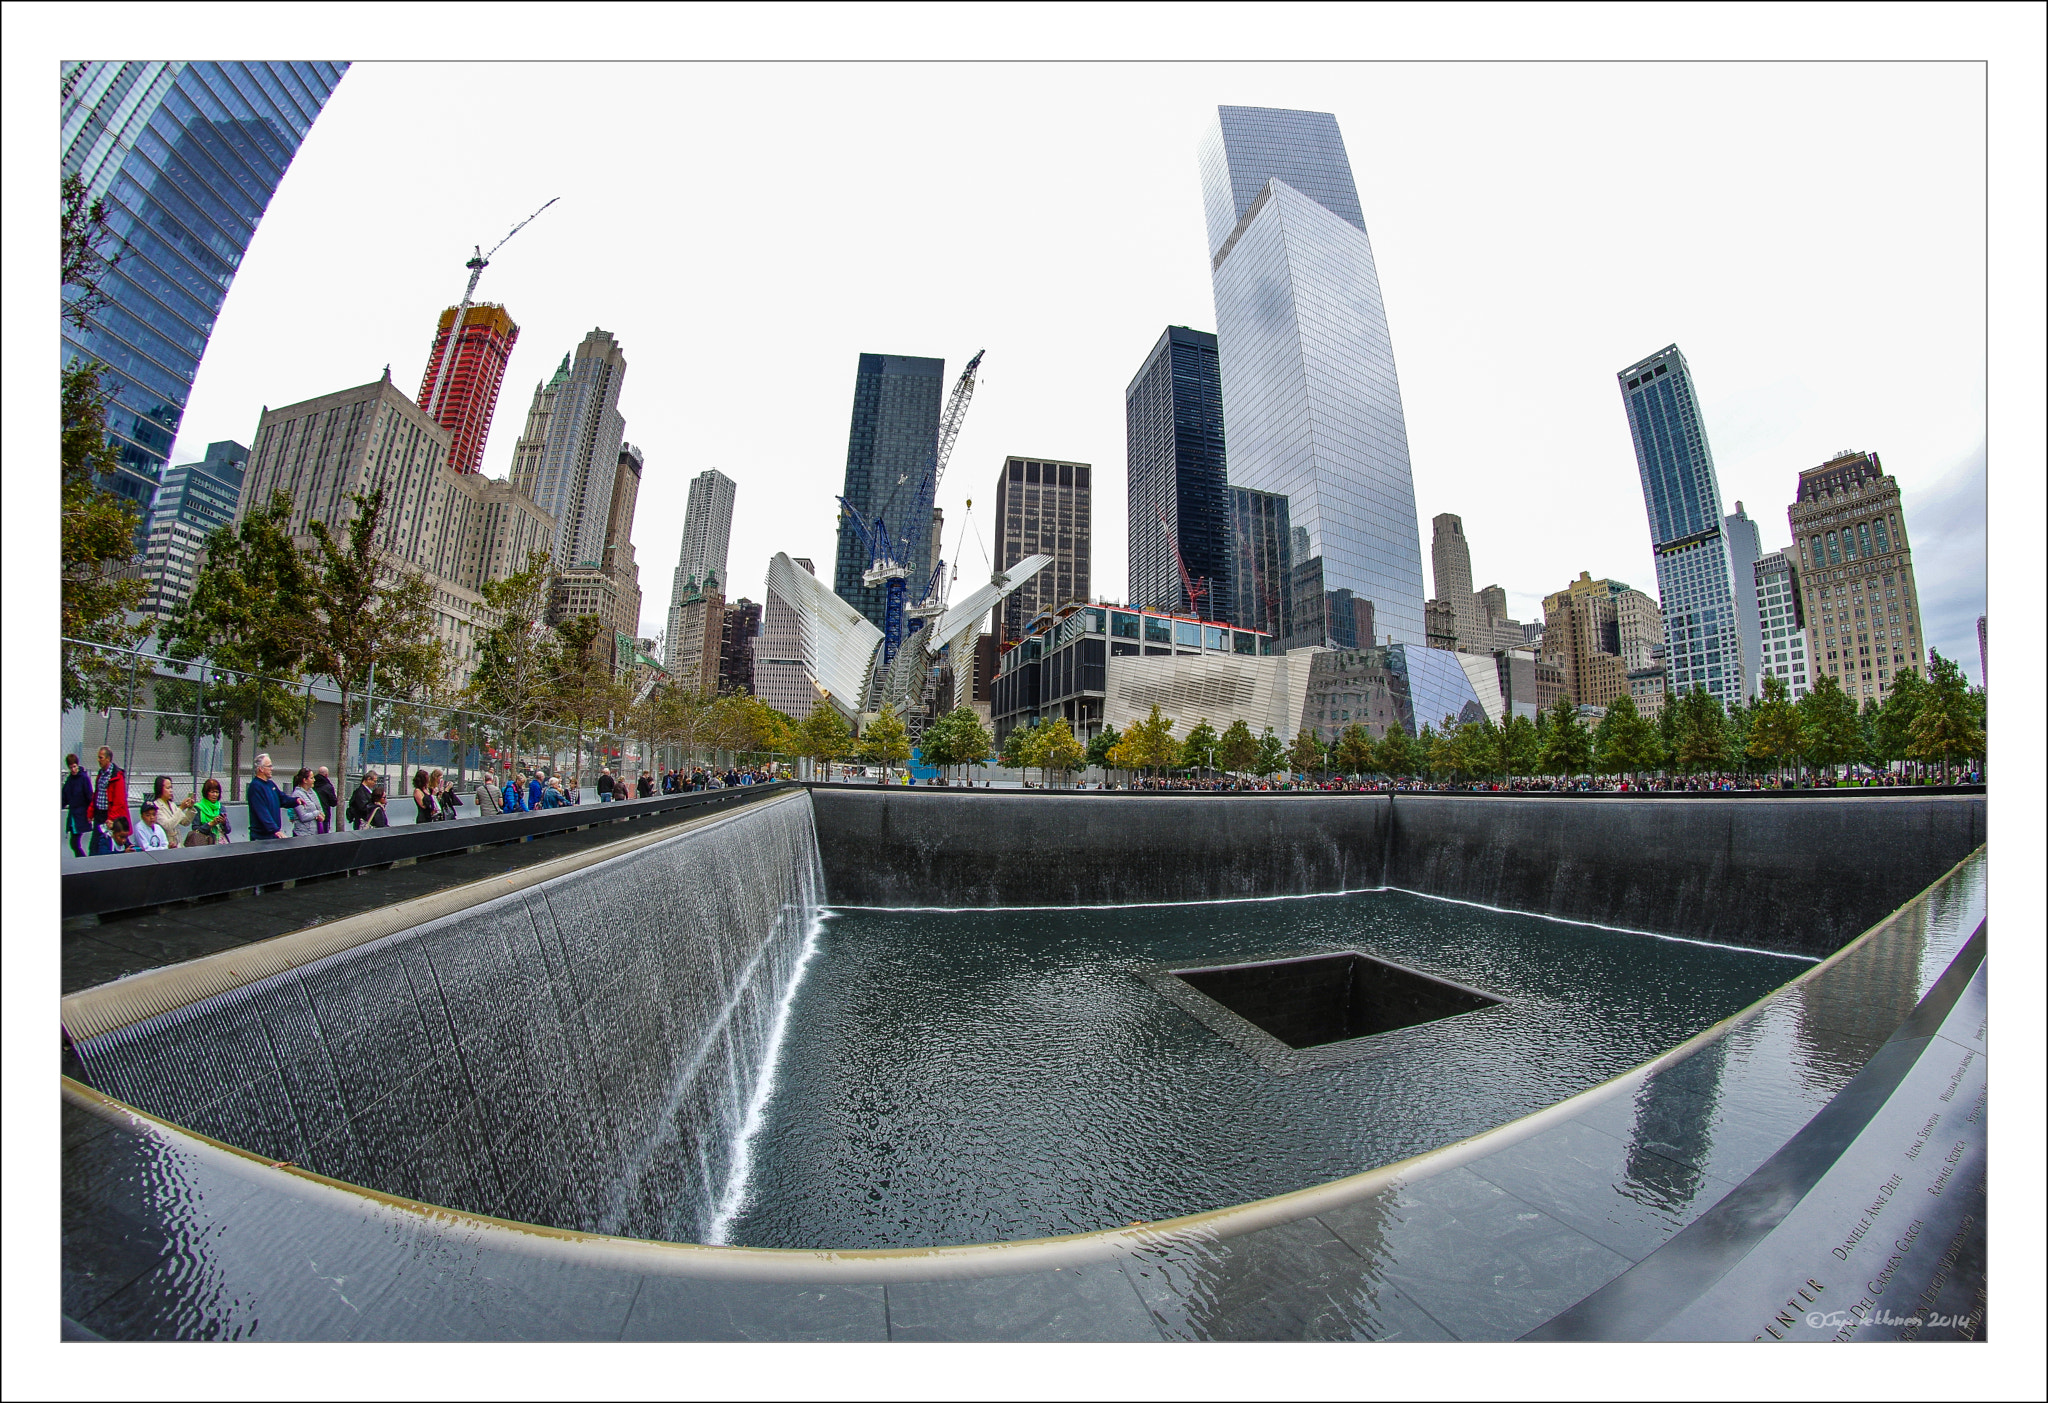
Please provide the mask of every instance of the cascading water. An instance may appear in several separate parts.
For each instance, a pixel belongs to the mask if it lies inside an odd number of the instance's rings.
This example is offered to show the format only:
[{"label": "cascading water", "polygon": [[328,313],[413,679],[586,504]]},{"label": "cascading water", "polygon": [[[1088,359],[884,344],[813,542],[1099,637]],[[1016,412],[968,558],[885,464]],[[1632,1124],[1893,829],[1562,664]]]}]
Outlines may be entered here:
[{"label": "cascading water", "polygon": [[823,880],[809,794],[799,791],[696,830],[76,1044],[91,1084],[146,1111],[254,1152],[373,1189],[461,1209],[551,1226],[684,1241],[705,1240],[730,1220],[744,1196],[749,1140],[760,1124],[794,987],[816,948]]}]

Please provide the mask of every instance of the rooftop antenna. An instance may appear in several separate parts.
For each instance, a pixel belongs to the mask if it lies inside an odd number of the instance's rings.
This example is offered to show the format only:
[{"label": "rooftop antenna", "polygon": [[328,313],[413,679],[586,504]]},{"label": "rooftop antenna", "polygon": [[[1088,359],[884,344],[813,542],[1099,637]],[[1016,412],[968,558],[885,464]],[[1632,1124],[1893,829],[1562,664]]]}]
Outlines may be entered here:
[{"label": "rooftop antenna", "polygon": [[442,352],[435,384],[428,404],[422,406],[429,418],[438,423],[455,353],[456,342],[460,336],[467,310],[471,307],[482,271],[489,265],[489,261],[510,239],[560,198],[554,197],[511,229],[487,254],[476,244],[474,256],[464,265],[471,270],[467,286],[450,329],[448,341]]}]

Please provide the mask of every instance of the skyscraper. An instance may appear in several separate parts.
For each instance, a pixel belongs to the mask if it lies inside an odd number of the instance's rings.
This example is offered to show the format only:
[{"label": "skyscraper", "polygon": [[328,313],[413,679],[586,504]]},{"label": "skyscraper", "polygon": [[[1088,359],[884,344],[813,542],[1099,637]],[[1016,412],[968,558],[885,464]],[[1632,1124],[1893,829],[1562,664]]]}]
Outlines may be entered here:
[{"label": "skyscraper", "polygon": [[537,449],[529,451],[530,434],[515,452],[515,481],[558,523],[553,563],[559,571],[578,567],[602,569],[611,501],[625,425],[617,404],[627,364],[622,349],[610,333],[598,327],[587,336],[554,380],[537,391],[528,429],[544,407],[545,427]]},{"label": "skyscraper", "polygon": [[1341,134],[1330,113],[1221,106],[1201,145],[1200,160],[1214,291],[1230,483],[1288,497],[1296,600],[1292,644],[1354,644],[1378,636],[1425,644],[1420,541],[1399,384],[1373,256]]},{"label": "skyscraper", "polygon": [[1195,611],[1179,573],[1181,561],[1205,596],[1199,608],[1203,616],[1225,622],[1235,621],[1235,595],[1231,575],[1231,530],[1217,342],[1214,335],[1172,325],[1167,328],[1126,390],[1127,463],[1128,603],[1186,614]]},{"label": "skyscraper", "polygon": [[103,250],[115,261],[100,283],[107,302],[80,332],[67,318],[62,325],[63,360],[94,356],[106,364],[100,387],[109,394],[106,428],[120,460],[113,480],[102,484],[134,501],[144,516],[138,542],[147,537],[151,503],[173,445],[196,371],[227,292],[270,200],[304,137],[349,65],[329,62],[66,61],[61,65],[60,128],[62,170],[81,179],[89,200],[103,198],[115,244]]},{"label": "skyscraper", "polygon": [[1670,688],[1675,695],[1701,686],[1727,706],[1746,695],[1740,622],[1729,545],[1712,457],[1687,363],[1675,344],[1618,372],[1617,381],[1627,411],[1646,506],[1666,636]]},{"label": "skyscraper", "polygon": [[[944,359],[864,353],[859,357],[842,496],[868,520],[885,522],[898,559],[908,570],[908,583],[913,599],[922,589],[932,567],[929,534],[935,487],[930,474],[935,459],[944,388]],[[871,563],[871,552],[850,518],[841,516],[833,590],[879,628],[884,625],[884,587],[863,585],[862,576]]]},{"label": "skyscraper", "polygon": [[[440,381],[458,307],[446,308],[440,317],[418,399],[419,406],[452,434],[450,466],[463,473],[478,472],[507,363],[520,331],[500,304],[472,305],[465,314],[444,385]],[[438,406],[433,398],[438,384],[440,393]]]},{"label": "skyscraper", "polygon": [[1282,640],[1291,630],[1294,608],[1291,530],[1288,517],[1288,497],[1231,485],[1232,574],[1235,596],[1232,622]]},{"label": "skyscraper", "polygon": [[210,443],[203,461],[171,467],[164,475],[152,509],[144,562],[144,576],[150,587],[144,609],[162,618],[188,597],[196,577],[197,561],[209,533],[234,520],[250,450],[232,440]]},{"label": "skyscraper", "polygon": [[1091,465],[1010,457],[999,472],[996,488],[997,518],[1001,533],[997,566],[1003,570],[1038,552],[1053,556],[1053,563],[1006,597],[994,610],[991,627],[1003,647],[1022,637],[1031,619],[1040,611],[1073,601],[1088,601],[1091,589],[1092,513]]},{"label": "skyscraper", "polygon": [[1787,511],[1797,554],[1796,576],[1801,595],[1813,681],[1824,673],[1835,677],[1851,699],[1884,699],[1900,671],[1925,672],[1926,644],[1898,481],[1884,472],[1877,454],[1846,450],[1824,464],[1800,473],[1796,499]]},{"label": "skyscraper", "polygon": [[1762,636],[1758,626],[1759,614],[1755,572],[1757,563],[1763,554],[1759,526],[1747,516],[1742,502],[1738,499],[1734,513],[1724,517],[1739,629],[1742,640],[1745,677],[1745,695],[1755,697],[1759,692]]},{"label": "skyscraper", "polygon": [[1480,637],[1469,547],[1463,531],[1461,517],[1445,512],[1433,518],[1431,553],[1433,581],[1437,598],[1450,606],[1456,627],[1457,647],[1475,646]]},{"label": "skyscraper", "polygon": [[1811,684],[1797,581],[1790,547],[1760,556],[1752,568],[1757,603],[1760,674],[1775,676],[1786,684],[1790,698],[1796,700],[1806,694]]},{"label": "skyscraper", "polygon": [[697,475],[690,482],[679,561],[673,573],[664,666],[673,674],[676,652],[681,635],[681,606],[695,583],[714,575],[722,581],[726,576],[731,522],[736,496],[736,483],[713,467]]}]

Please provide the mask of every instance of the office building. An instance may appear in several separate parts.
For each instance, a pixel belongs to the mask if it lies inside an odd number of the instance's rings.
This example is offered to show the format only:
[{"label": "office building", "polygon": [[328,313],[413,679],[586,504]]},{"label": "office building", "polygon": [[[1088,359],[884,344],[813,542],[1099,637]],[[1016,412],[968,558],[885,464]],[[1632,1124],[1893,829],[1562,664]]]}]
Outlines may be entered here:
[{"label": "office building", "polygon": [[723,610],[722,631],[718,673],[718,691],[722,694],[753,693],[755,689],[754,646],[761,627],[762,606],[742,598]]},{"label": "office building", "polygon": [[1456,640],[1452,647],[1462,648],[1480,641],[1469,546],[1464,534],[1461,517],[1446,512],[1433,518],[1431,548],[1432,577],[1437,599],[1448,605],[1453,614]]},{"label": "office building", "polygon": [[618,475],[618,460],[625,426],[618,402],[627,365],[622,349],[610,333],[598,327],[589,334],[548,384],[538,387],[528,416],[528,431],[515,449],[513,480],[558,524],[553,556],[557,570],[603,570],[610,519],[610,495]]},{"label": "office building", "polygon": [[[1127,468],[1128,600],[1133,604],[1229,622],[1237,618],[1231,566],[1231,504],[1226,476],[1220,372],[1215,334],[1168,326],[1126,389]],[[1181,573],[1183,565],[1202,597],[1199,603],[1188,596]]]},{"label": "office building", "polygon": [[89,202],[103,199],[112,240],[102,251],[113,261],[99,285],[107,301],[79,330],[67,317],[61,327],[63,362],[95,357],[105,364],[99,383],[107,398],[107,431],[119,462],[107,487],[134,502],[142,517],[137,549],[148,540],[150,509],[173,446],[196,371],[234,276],[274,193],[299,146],[348,66],[337,62],[64,61],[60,70],[60,157],[63,173],[80,177]]},{"label": "office building", "polygon": [[1758,525],[1746,515],[1742,502],[1737,500],[1734,512],[1724,518],[1740,635],[1742,640],[1745,672],[1745,696],[1756,697],[1760,686],[1761,637],[1757,629],[1758,603],[1755,591],[1755,565],[1763,553]]},{"label": "office building", "polygon": [[479,473],[456,473],[450,486],[468,502],[466,524],[454,535],[461,543],[453,578],[467,589],[480,590],[484,582],[499,581],[527,569],[535,553],[552,551],[556,523],[509,480],[486,477]]},{"label": "office building", "polygon": [[666,664],[672,668],[680,618],[678,611],[689,581],[712,575],[725,578],[732,517],[736,496],[736,483],[714,468],[706,470],[690,480],[680,557],[673,576],[665,650]]},{"label": "office building", "polygon": [[[764,609],[764,656],[757,658],[756,680],[769,704],[800,719],[822,704],[829,704],[849,723],[857,719],[864,706],[869,678],[883,641],[882,630],[817,577],[808,561],[800,565],[782,552],[770,560]],[[776,697],[789,697],[798,690],[792,674],[811,692],[809,698],[785,707]]]},{"label": "office building", "polygon": [[1231,576],[1236,600],[1230,618],[1235,624],[1279,639],[1293,634],[1294,603],[1291,530],[1286,495],[1233,486],[1228,488],[1232,531]]},{"label": "office building", "polygon": [[[794,604],[773,587],[773,574],[762,604],[760,631],[753,648],[754,693],[767,705],[799,721],[809,716],[819,697],[807,673],[801,620]],[[815,577],[815,566],[809,559],[799,558],[791,562],[791,568]],[[680,618],[671,627],[672,635],[680,626]]]},{"label": "office building", "polygon": [[250,450],[237,442],[223,441],[210,444],[203,461],[175,466],[165,472],[149,516],[149,528],[144,557],[144,576],[149,588],[143,609],[159,618],[167,616],[190,596],[206,539],[213,531],[234,521]]},{"label": "office building", "polygon": [[720,580],[714,573],[701,582],[694,579],[686,581],[686,592],[679,606],[672,607],[673,627],[667,646],[674,662],[666,668],[677,687],[686,694],[713,694],[719,691],[719,676],[726,629],[725,604]]},{"label": "office building", "polygon": [[1689,366],[1674,344],[1617,373],[1637,459],[1654,554],[1671,689],[1678,694],[1702,687],[1728,707],[1747,693],[1741,628],[1728,534],[1721,509],[1716,473]]},{"label": "office building", "polygon": [[450,353],[451,336],[459,307],[449,307],[441,313],[417,403],[452,436],[450,466],[462,474],[479,472],[506,366],[520,331],[501,304],[485,303],[468,307]]},{"label": "office building", "polygon": [[1428,647],[1444,651],[1457,651],[1461,642],[1459,616],[1450,600],[1432,599],[1425,604],[1425,638]]},{"label": "office building", "polygon": [[460,583],[463,534],[472,528],[471,501],[447,465],[450,436],[390,382],[388,366],[381,380],[276,409],[265,407],[252,443],[236,511],[237,521],[281,491],[293,503],[288,528],[301,547],[312,547],[311,523],[318,521],[339,538],[356,512],[353,495],[383,494],[373,548],[389,568],[426,575],[432,586],[436,633],[445,645],[458,686],[474,665],[477,629],[495,621],[476,590]]},{"label": "office building", "polygon": [[1424,645],[1424,592],[1414,491],[1398,380],[1371,247],[1341,134],[1330,113],[1220,106],[1201,143],[1200,163],[1212,274],[1231,485],[1287,496],[1295,605],[1290,645],[1353,645],[1383,638]]},{"label": "office building", "polygon": [[[920,593],[932,567],[930,524],[935,484],[932,477],[944,392],[944,359],[863,353],[858,363],[842,496],[871,524],[885,525],[897,561],[907,569],[906,585],[912,594]],[[884,625],[885,593],[883,585],[867,586],[861,579],[872,563],[872,552],[850,516],[841,514],[833,590],[879,628]]]},{"label": "office building", "polygon": [[637,637],[642,598],[635,554],[631,539],[644,465],[642,450],[630,444],[622,444],[619,450],[609,501],[603,560],[605,570],[617,586],[620,596],[620,616],[625,622],[626,630]]},{"label": "office building", "polygon": [[1645,594],[1615,580],[1593,580],[1585,571],[1565,589],[1544,597],[1544,653],[1561,671],[1565,694],[1575,706],[1606,707],[1623,694],[1636,695],[1629,679],[1631,671],[1648,668],[1662,631],[1662,622],[1655,605]]},{"label": "office building", "polygon": [[1053,563],[1014,591],[995,608],[991,626],[1003,647],[1023,637],[1036,615],[1071,602],[1087,602],[1091,589],[1092,511],[1091,464],[1010,457],[999,472],[996,488],[996,512],[1001,536],[998,569],[1005,569],[1036,553],[1052,556]]},{"label": "office building", "polygon": [[1786,685],[1789,696],[1796,700],[1810,689],[1804,618],[1789,548],[1760,555],[1752,567],[1754,595],[1757,601],[1756,627],[1761,676],[1775,676]]},{"label": "office building", "polygon": [[1884,472],[1877,454],[1845,450],[1823,465],[1800,473],[1796,500],[1787,510],[1798,556],[1796,573],[1814,681],[1823,674],[1835,676],[1845,692],[1858,701],[1888,696],[1892,680],[1903,670],[1924,674],[1927,655],[1904,512],[1897,480]]}]

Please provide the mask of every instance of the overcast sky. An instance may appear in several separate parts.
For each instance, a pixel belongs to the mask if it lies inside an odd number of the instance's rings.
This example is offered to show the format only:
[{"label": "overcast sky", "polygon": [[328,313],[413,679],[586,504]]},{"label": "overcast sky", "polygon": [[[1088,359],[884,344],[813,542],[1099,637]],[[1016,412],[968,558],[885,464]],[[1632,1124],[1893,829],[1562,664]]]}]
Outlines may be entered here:
[{"label": "overcast sky", "polygon": [[1932,642],[1978,671],[1974,621],[1984,607],[1984,70],[1975,64],[727,65],[357,63],[339,86],[271,204],[217,324],[179,437],[178,462],[220,437],[248,442],[261,411],[391,373],[416,392],[437,313],[461,295],[465,259],[553,195],[562,198],[492,262],[478,296],[505,303],[521,327],[483,465],[503,477],[534,386],[595,325],[616,333],[629,362],[621,409],[647,460],[634,537],[645,596],[642,633],[663,627],[690,476],[713,465],[738,481],[729,590],[757,598],[773,551],[812,556],[829,573],[856,361],[862,351],[945,357],[949,379],[982,346],[985,373],[941,490],[949,554],[981,572],[994,475],[1005,454],[1043,455],[1098,464],[1093,568],[1097,591],[1120,600],[1126,587],[1123,390],[1165,325],[1215,327],[1195,161],[1197,132],[1216,103],[1327,109],[1341,122],[1379,266],[1406,409],[1425,563],[1432,515],[1464,516],[1477,584],[1501,583],[1522,619],[1583,569],[1655,591],[1648,530],[1614,371],[1673,341],[1694,367],[1728,510],[1743,500],[1771,549],[1784,544],[1796,474],[1843,448],[1873,449],[1902,484]]}]

